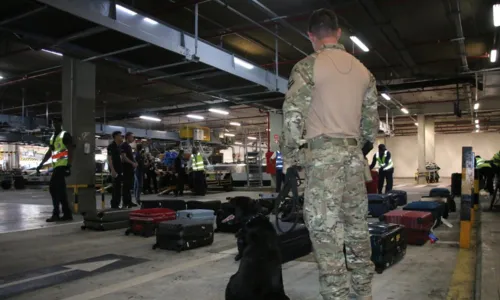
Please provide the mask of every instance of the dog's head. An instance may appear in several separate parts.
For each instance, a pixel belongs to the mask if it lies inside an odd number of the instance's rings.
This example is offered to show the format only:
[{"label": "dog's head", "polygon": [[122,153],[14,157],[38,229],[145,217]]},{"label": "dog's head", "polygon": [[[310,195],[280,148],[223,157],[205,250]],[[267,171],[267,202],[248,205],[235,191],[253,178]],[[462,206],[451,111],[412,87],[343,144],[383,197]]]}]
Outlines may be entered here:
[{"label": "dog's head", "polygon": [[275,230],[269,219],[265,216],[261,214],[257,214],[248,219],[245,228],[245,234],[244,239],[248,245],[261,245],[258,247],[264,247],[268,249],[275,249],[277,246],[277,235]]},{"label": "dog's head", "polygon": [[251,198],[247,197],[240,196],[236,197],[230,199],[230,203],[235,209],[235,220],[242,222],[246,221],[247,219],[260,213],[261,211],[261,207],[257,201]]}]

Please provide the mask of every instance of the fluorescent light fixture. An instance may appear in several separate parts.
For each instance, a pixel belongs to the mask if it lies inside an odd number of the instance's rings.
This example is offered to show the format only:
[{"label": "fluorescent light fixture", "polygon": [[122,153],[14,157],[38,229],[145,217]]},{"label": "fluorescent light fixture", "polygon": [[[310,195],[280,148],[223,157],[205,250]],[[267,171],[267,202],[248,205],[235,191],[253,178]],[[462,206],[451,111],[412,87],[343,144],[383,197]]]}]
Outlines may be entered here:
[{"label": "fluorescent light fixture", "polygon": [[234,57],[234,63],[245,68],[250,70],[254,68],[255,67],[251,64],[236,57]]},{"label": "fluorescent light fixture", "polygon": [[162,120],[159,118],[149,116],[145,116],[143,115],[139,117],[141,118],[140,119],[151,121],[159,122]]},{"label": "fluorescent light fixture", "polygon": [[154,20],[147,17],[146,17],[142,20],[145,20],[143,21],[152,25],[157,25],[158,23],[158,22]]},{"label": "fluorescent light fixture", "polygon": [[498,53],[497,49],[492,49],[490,55],[490,61],[491,63],[495,63],[497,59],[497,55]]},{"label": "fluorescent light fixture", "polygon": [[362,42],[361,41],[360,39],[355,36],[350,36],[350,38],[359,48],[365,52],[369,52],[369,48]]},{"label": "fluorescent light fixture", "polygon": [[381,96],[385,99],[389,101],[390,100],[391,100],[390,96],[385,93],[381,93]]},{"label": "fluorescent light fixture", "polygon": [[187,117],[188,118],[200,120],[204,120],[204,117],[203,116],[188,114]]},{"label": "fluorescent light fixture", "polygon": [[473,110],[478,110],[479,106],[479,102],[477,102],[475,103],[473,108],[475,109]]},{"label": "fluorescent light fixture", "polygon": [[247,137],[247,139],[252,140],[257,140],[257,138],[255,137]]},{"label": "fluorescent light fixture", "polygon": [[235,134],[227,133],[223,134],[228,137],[235,137]]},{"label": "fluorescent light fixture", "polygon": [[95,135],[95,138],[100,138],[100,136],[99,135]]},{"label": "fluorescent light fixture", "polygon": [[127,8],[120,5],[116,4],[116,9],[120,11],[130,15],[133,16],[137,15],[137,13]]},{"label": "fluorescent light fixture", "polygon": [[417,122],[413,123],[416,125],[414,126],[418,126],[418,123]]},{"label": "fluorescent light fixture", "polygon": [[209,110],[210,112],[224,115],[228,115],[230,113],[227,111],[223,110],[214,108],[210,108]]},{"label": "fluorescent light fixture", "polygon": [[3,79],[4,79],[4,77],[0,75],[0,80]]},{"label": "fluorescent light fixture", "polygon": [[478,124],[479,123],[479,119],[476,119],[475,122],[475,124]]},{"label": "fluorescent light fixture", "polygon": [[404,108],[401,108],[401,111],[405,114],[409,114],[409,112],[406,108],[402,107]]},{"label": "fluorescent light fixture", "polygon": [[63,56],[63,54],[58,52],[53,51],[45,49],[41,49],[41,51],[55,55],[59,56]]},{"label": "fluorescent light fixture", "polygon": [[500,26],[500,4],[494,4],[493,7],[493,14],[494,26],[496,27]]},{"label": "fluorescent light fixture", "polygon": [[241,126],[241,123],[235,122],[230,122],[229,124],[233,126]]},{"label": "fluorescent light fixture", "polygon": [[238,145],[242,145],[242,142],[236,142],[233,144]]}]

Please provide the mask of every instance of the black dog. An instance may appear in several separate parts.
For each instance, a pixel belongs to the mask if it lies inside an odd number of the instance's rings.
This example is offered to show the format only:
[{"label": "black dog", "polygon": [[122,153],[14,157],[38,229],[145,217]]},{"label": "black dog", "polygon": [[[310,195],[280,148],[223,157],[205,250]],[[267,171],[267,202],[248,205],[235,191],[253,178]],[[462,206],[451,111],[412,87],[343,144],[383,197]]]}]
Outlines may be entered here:
[{"label": "black dog", "polygon": [[239,268],[236,274],[232,275],[226,288],[225,300],[291,300],[285,294],[282,277],[281,258],[278,242],[277,233],[267,217],[261,214],[256,214],[248,219],[244,224],[244,229],[242,233],[245,246],[244,247],[240,263]]}]

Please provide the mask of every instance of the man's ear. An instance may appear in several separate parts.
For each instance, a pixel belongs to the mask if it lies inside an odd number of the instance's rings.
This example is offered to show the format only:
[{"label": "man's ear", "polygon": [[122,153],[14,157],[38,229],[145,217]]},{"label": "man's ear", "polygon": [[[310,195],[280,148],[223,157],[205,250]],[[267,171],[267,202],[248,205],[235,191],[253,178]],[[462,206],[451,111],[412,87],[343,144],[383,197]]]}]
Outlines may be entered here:
[{"label": "man's ear", "polygon": [[342,30],[340,27],[337,29],[336,36],[337,40],[340,40],[342,34]]},{"label": "man's ear", "polygon": [[309,38],[309,39],[312,43],[314,39],[315,38],[313,34],[312,33],[308,31],[307,34]]}]

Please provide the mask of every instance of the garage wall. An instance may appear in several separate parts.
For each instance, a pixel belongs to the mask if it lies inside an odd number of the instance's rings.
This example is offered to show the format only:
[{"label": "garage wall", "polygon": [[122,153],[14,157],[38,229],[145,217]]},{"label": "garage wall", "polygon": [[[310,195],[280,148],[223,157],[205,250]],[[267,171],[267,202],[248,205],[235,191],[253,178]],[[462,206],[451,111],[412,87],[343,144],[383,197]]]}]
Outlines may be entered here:
[{"label": "garage wall", "polygon": [[[472,146],[475,153],[486,159],[491,159],[494,154],[500,150],[500,134],[496,133],[472,133],[468,134],[435,134],[435,147],[436,163],[441,167],[440,174],[443,177],[450,177],[452,173],[461,172],[461,155],[463,146]],[[413,178],[418,166],[418,151],[417,136],[401,136],[396,137],[385,138],[385,143],[389,151],[391,151],[393,160],[395,167],[395,177],[406,177]],[[383,142],[384,139],[378,139],[375,147],[369,155],[370,163],[379,143]]]}]

